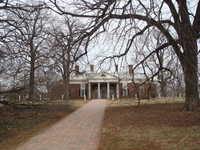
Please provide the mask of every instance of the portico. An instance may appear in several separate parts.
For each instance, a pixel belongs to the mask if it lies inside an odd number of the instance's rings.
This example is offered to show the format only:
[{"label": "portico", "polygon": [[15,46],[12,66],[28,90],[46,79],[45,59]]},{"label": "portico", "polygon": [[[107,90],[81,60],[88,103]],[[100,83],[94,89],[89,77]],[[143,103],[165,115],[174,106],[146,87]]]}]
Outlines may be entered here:
[{"label": "portico", "polygon": [[110,82],[108,81],[104,82],[106,81],[97,81],[99,82],[95,81],[97,82],[89,82],[88,85],[88,99],[98,98],[99,99],[107,99],[105,98],[109,99],[113,97],[114,95],[114,98],[119,98],[119,83],[111,81]]},{"label": "portico", "polygon": [[84,98],[84,99],[88,98],[86,99],[118,99],[122,96],[128,96],[123,93],[124,90],[122,84],[126,83],[127,86],[128,82],[130,81],[124,78],[119,78],[119,75],[105,72],[96,73],[91,70],[92,71],[88,73],[83,75],[76,75],[74,79],[75,80],[70,80],[70,84],[79,84],[80,86],[80,91],[79,96]]},{"label": "portico", "polygon": [[[126,72],[118,72],[118,70],[115,70],[117,71],[113,73],[103,72],[96,72],[94,71],[94,67],[92,64],[90,67],[90,71],[86,72],[80,72],[78,66],[75,67],[75,74],[70,75],[70,83],[69,94],[70,98],[75,99],[83,98],[84,100],[89,99],[112,99],[113,97],[116,99],[122,98],[135,97],[139,95],[141,98],[141,94],[144,98],[149,97],[155,97],[156,95],[156,86],[152,83],[148,83],[143,86],[138,91],[135,86],[144,81],[140,78],[136,79],[134,75],[134,84],[132,80],[133,78],[133,74],[132,65],[128,65],[128,71]],[[63,86],[63,82],[59,82],[60,86],[54,86],[56,87],[52,89],[57,90],[56,95],[57,96],[51,95],[55,99],[62,97],[65,92],[63,87],[63,91],[59,88]],[[56,93],[54,91],[50,92],[55,94]]]}]

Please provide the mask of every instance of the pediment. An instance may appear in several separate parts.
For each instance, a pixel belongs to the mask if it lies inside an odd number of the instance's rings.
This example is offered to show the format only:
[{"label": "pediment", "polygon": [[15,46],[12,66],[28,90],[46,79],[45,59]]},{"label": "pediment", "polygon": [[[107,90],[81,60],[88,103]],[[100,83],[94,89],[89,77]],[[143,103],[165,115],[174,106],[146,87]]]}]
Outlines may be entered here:
[{"label": "pediment", "polygon": [[117,76],[114,75],[106,72],[102,72],[100,73],[99,73],[94,76],[93,75],[93,79],[117,79]]}]

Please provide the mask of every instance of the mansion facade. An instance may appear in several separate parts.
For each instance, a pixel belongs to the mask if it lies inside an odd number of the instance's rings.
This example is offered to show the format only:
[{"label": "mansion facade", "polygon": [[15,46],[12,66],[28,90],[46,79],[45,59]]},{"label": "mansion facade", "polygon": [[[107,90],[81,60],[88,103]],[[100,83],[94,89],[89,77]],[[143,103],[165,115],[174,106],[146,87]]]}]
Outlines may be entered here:
[{"label": "mansion facade", "polygon": [[[140,83],[144,81],[144,80],[138,78],[138,79],[135,78],[133,84],[133,79],[134,73],[133,75],[132,65],[128,65],[128,71],[126,72],[118,72],[117,68],[115,73],[99,72],[98,73],[94,71],[94,65],[90,65],[90,70],[89,72],[81,73],[79,71],[79,67],[77,64],[75,67],[75,72],[76,72],[70,79],[70,85],[69,95],[71,99],[81,99],[79,98],[86,99],[109,99],[130,98],[150,98],[155,97],[157,96],[156,85],[152,83],[146,83],[141,86],[139,86]],[[50,98],[54,99],[58,99],[64,92],[64,85],[63,87],[61,82],[52,88],[53,92],[54,93],[58,93]]]}]

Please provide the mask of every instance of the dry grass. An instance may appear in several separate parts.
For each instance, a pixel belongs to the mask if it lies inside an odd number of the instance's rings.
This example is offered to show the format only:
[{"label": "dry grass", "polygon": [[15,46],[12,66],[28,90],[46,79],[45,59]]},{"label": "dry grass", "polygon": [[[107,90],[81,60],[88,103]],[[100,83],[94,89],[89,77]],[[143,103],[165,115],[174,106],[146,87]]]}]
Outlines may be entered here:
[{"label": "dry grass", "polygon": [[85,101],[82,99],[75,99],[73,100],[40,100],[32,101],[24,100],[20,101],[16,100],[12,100],[11,102],[17,104],[33,105],[53,105],[57,104],[55,105],[59,104],[66,105],[70,105],[72,107],[79,107],[88,102],[86,101]]},{"label": "dry grass", "polygon": [[[172,98],[168,97],[170,98],[162,98],[146,99],[141,99],[140,101],[140,105],[149,104],[164,104],[179,103],[183,103],[184,101],[184,99],[182,98]],[[115,100],[111,101],[110,106],[113,107],[129,106],[138,106],[138,103],[139,101],[135,99],[122,99],[118,100]]]},{"label": "dry grass", "polygon": [[128,100],[124,101],[116,102],[111,102],[111,105],[106,110],[104,123],[102,131],[102,136],[99,150],[200,150],[200,111],[192,112],[186,112],[182,111],[183,104],[179,103],[159,104],[145,104],[138,107]]},{"label": "dry grass", "polygon": [[84,104],[83,100],[77,100],[73,101],[63,102],[58,101],[54,101],[42,103],[36,102],[38,103],[32,103],[31,107],[27,108],[25,107],[18,109],[20,108],[6,107],[1,107],[0,110],[0,149],[3,150],[14,150],[18,145],[23,143],[25,142],[30,138],[45,130],[61,119],[75,110]]}]

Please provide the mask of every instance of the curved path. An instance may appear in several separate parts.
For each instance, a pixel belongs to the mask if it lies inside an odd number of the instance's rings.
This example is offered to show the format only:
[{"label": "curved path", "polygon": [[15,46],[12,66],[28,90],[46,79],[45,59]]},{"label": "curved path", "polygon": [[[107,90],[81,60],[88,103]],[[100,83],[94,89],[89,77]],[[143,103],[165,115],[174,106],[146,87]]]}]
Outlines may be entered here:
[{"label": "curved path", "polygon": [[105,100],[92,100],[81,108],[71,114],[53,126],[42,133],[32,138],[26,143],[25,144],[20,146],[17,150],[97,150],[99,144],[100,134],[101,127],[104,115],[104,111],[106,106],[107,101]]}]

